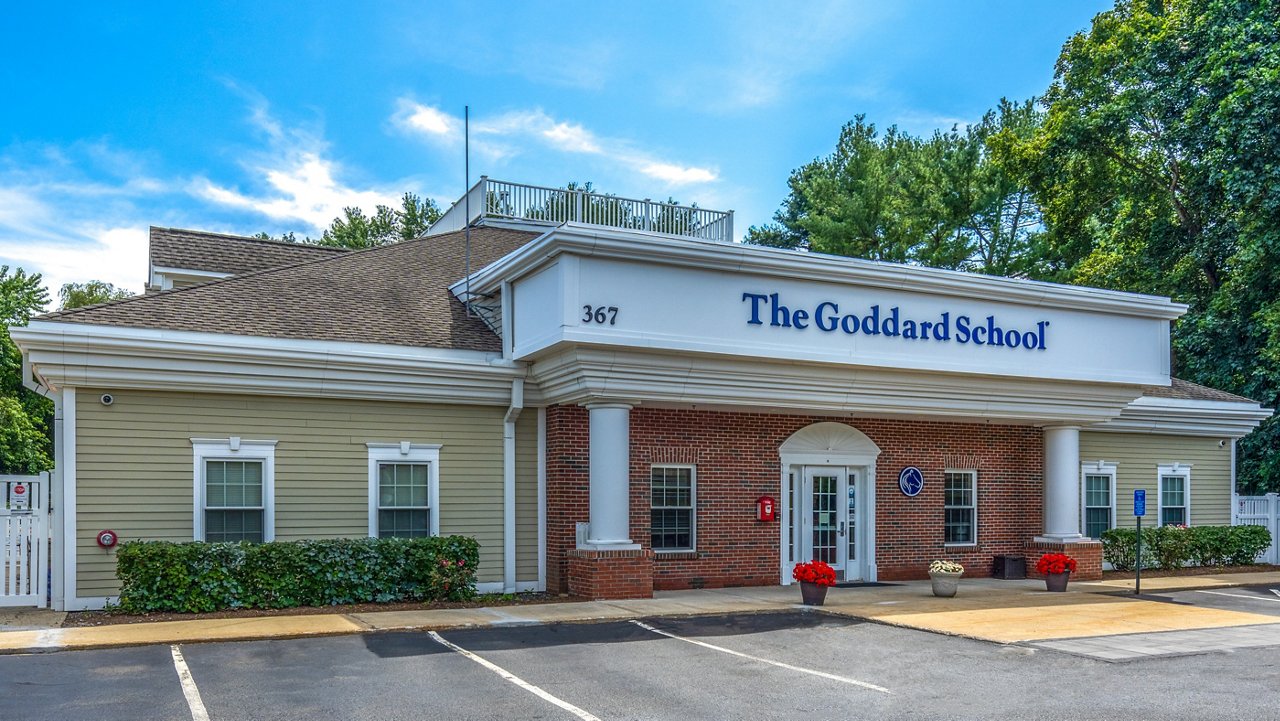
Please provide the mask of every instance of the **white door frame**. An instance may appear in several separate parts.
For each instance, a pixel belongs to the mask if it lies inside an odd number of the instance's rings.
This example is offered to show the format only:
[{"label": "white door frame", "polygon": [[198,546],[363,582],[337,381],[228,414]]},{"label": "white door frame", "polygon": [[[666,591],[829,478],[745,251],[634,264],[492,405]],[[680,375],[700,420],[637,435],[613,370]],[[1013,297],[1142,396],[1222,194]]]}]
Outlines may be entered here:
[{"label": "white door frame", "polygon": [[[780,583],[785,586],[794,582],[791,575],[794,563],[789,550],[792,543],[798,543],[791,520],[794,512],[791,507],[792,477],[798,479],[803,488],[804,466],[828,466],[843,467],[857,472],[863,490],[858,499],[859,539],[858,577],[873,582],[877,579],[875,523],[876,513],[875,481],[876,477],[876,463],[880,450],[866,435],[849,425],[836,422],[819,422],[797,431],[780,448],[780,514],[779,531],[780,553]],[[801,547],[796,545],[797,556]]]}]

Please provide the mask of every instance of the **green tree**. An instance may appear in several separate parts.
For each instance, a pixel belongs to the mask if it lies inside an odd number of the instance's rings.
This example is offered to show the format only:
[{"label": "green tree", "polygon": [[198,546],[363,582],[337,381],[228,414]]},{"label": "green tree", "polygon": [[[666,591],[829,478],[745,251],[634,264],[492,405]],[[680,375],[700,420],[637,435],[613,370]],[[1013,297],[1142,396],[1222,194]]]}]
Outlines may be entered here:
[{"label": "green tree", "polygon": [[131,295],[127,290],[115,288],[113,284],[101,281],[92,280],[85,283],[68,283],[63,285],[59,292],[61,303],[60,310],[66,310],[126,298]]},{"label": "green tree", "polygon": [[[1280,4],[1274,0],[1123,0],[1064,45],[1053,85],[1046,94],[1047,114],[1041,129],[1027,141],[1008,143],[1001,150],[1009,166],[1021,168],[1042,204],[1047,233],[1042,248],[1046,277],[1080,284],[1169,295],[1191,307],[1174,328],[1174,372],[1184,378],[1252,397],[1274,408],[1280,403],[1280,198],[1280,21]],[[1238,473],[1244,491],[1280,490],[1280,424],[1274,417],[1240,443]]]},{"label": "green tree", "polygon": [[788,181],[790,191],[772,224],[748,229],[747,243],[1004,275],[1027,275],[1034,267],[1033,247],[1040,233],[1040,212],[1025,179],[994,156],[993,147],[1033,135],[1042,117],[1033,102],[1013,103],[1002,99],[998,107],[967,128],[934,133],[929,139],[916,138],[892,127],[882,135],[861,114],[843,128],[833,153],[795,170]]},{"label": "green tree", "polygon": [[420,237],[442,215],[439,207],[430,199],[423,200],[413,193],[404,193],[400,210],[379,204],[372,216],[368,216],[358,207],[345,207],[343,216],[335,219],[317,242],[320,245],[353,248],[368,248]]},{"label": "green tree", "polygon": [[0,474],[28,474],[50,469],[52,465],[52,445],[49,434],[52,416],[52,404],[48,399],[29,390],[22,384],[22,355],[8,333],[8,326],[25,326],[32,316],[42,311],[50,301],[39,274],[29,275],[20,267],[11,274],[8,266],[0,266]]}]

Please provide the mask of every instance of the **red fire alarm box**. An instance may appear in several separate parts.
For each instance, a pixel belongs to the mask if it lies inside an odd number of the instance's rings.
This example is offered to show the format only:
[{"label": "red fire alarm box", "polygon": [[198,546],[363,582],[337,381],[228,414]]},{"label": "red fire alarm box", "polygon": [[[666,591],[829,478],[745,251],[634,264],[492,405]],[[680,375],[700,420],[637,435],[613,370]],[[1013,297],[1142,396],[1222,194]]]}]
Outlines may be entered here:
[{"label": "red fire alarm box", "polygon": [[757,520],[768,522],[776,520],[777,512],[777,506],[774,498],[766,495],[757,499]]}]

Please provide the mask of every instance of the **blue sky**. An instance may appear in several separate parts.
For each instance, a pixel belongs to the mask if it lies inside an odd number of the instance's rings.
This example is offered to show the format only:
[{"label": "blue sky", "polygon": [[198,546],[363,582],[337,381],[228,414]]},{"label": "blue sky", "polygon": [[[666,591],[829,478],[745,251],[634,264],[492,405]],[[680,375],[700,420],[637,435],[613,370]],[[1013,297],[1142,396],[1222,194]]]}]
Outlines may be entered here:
[{"label": "blue sky", "polygon": [[462,109],[472,105],[472,174],[545,185],[590,180],[599,189],[632,197],[673,198],[710,208],[735,210],[737,231],[768,221],[784,195],[790,170],[832,149],[841,125],[862,112],[874,123],[924,133],[977,119],[1002,96],[1021,100],[1047,88],[1061,44],[1110,3],[940,2],[797,3],[790,13],[768,3],[314,3],[262,1],[251,3],[13,3],[0,30],[0,263],[43,272],[54,291],[63,282],[99,279],[140,292],[145,279],[147,226],[173,226],[249,234],[260,231],[316,236],[344,206],[392,203],[408,189],[447,206],[463,192]]}]

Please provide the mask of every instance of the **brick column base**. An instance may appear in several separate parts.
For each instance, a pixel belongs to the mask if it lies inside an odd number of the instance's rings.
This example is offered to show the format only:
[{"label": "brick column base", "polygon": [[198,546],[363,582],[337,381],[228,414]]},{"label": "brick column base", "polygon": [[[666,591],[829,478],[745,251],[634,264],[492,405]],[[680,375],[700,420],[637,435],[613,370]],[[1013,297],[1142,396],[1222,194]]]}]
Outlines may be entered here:
[{"label": "brick column base", "polygon": [[1028,578],[1044,578],[1043,574],[1036,573],[1035,567],[1041,556],[1046,553],[1065,553],[1077,561],[1077,570],[1071,574],[1071,580],[1100,580],[1102,576],[1102,545],[1100,541],[1088,539],[1083,541],[1069,542],[1044,542],[1030,541],[1024,547]]},{"label": "brick column base", "polygon": [[652,550],[641,549],[623,550],[596,550],[574,549],[567,552],[568,591],[572,595],[594,600],[615,599],[652,598],[653,593],[653,576],[654,554]]}]

